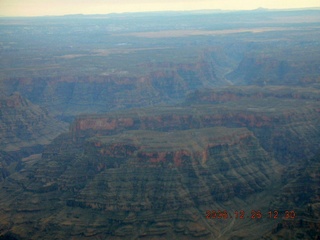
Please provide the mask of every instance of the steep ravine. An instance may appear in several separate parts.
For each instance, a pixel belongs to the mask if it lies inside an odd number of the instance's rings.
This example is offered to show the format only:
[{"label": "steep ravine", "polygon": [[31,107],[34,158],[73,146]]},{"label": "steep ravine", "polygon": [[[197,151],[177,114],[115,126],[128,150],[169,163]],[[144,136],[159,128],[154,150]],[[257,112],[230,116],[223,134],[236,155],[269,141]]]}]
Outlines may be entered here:
[{"label": "steep ravine", "polygon": [[[14,93],[13,95],[0,97],[0,135],[1,139],[0,146],[1,149],[7,151],[27,150],[29,148],[35,147],[47,144],[61,133],[67,130],[67,124],[54,119],[52,115],[50,115],[48,111],[38,106],[33,104],[18,93]],[[30,149],[31,153],[32,149]]]},{"label": "steep ravine", "polygon": [[[239,99],[236,105],[231,101],[221,104],[200,104],[187,106],[161,107],[154,109],[136,109],[100,115],[84,115],[77,118],[70,128],[69,132],[62,134],[44,149],[42,156],[28,159],[23,162],[19,171],[7,176],[1,184],[1,234],[15,234],[25,239],[64,239],[68,238],[85,239],[106,238],[110,239],[153,238],[172,238],[200,239],[217,238],[226,239],[233,236],[242,236],[248,239],[256,239],[275,228],[280,221],[263,220],[258,224],[252,225],[251,219],[242,220],[224,219],[206,219],[206,210],[226,210],[230,213],[244,208],[248,213],[255,208],[267,211],[274,196],[281,195],[283,185],[282,178],[288,167],[297,162],[301,157],[314,155],[319,145],[319,110],[318,101],[299,99],[266,98],[268,99]],[[244,226],[253,230],[256,234],[246,234],[243,230]]]},{"label": "steep ravine", "polygon": [[156,64],[145,63],[135,67],[146,69],[143,74],[128,73],[124,75],[117,72],[106,75],[89,75],[75,76],[71,75],[51,77],[45,76],[34,78],[26,77],[1,79],[0,84],[1,88],[9,94],[14,92],[18,92],[25,98],[32,102],[45,108],[54,116],[58,116],[64,120],[68,120],[78,114],[104,112],[115,110],[175,103],[183,100],[188,92],[209,86],[221,86],[226,85],[225,81],[217,77],[215,73],[215,67],[212,59],[199,56],[199,58],[189,63],[184,63],[160,62]]},{"label": "steep ravine", "polygon": [[[6,197],[1,201],[3,213],[1,223],[14,233],[29,239],[45,238],[51,239],[53,235],[67,238],[74,236],[79,239],[83,237],[107,237],[114,240],[120,237],[130,239],[133,233],[149,238],[168,234],[174,237],[205,238],[219,235],[219,230],[206,229],[203,217],[206,213],[199,208],[229,201],[235,198],[245,198],[249,195],[265,190],[273,181],[271,176],[275,169],[280,167],[259,145],[258,141],[251,132],[244,128],[208,128],[197,130],[189,130],[166,133],[151,131],[134,131],[109,137],[100,137],[84,142],[76,155],[71,155],[66,152],[45,158],[35,163],[25,163],[25,170],[10,177],[11,180],[4,185]],[[15,207],[17,214],[7,210]],[[52,149],[60,150],[59,143]],[[13,229],[10,225],[9,219],[14,222]],[[92,222],[86,222],[90,214]],[[177,141],[182,139],[188,139],[191,141]],[[20,231],[28,228],[28,232]]]}]

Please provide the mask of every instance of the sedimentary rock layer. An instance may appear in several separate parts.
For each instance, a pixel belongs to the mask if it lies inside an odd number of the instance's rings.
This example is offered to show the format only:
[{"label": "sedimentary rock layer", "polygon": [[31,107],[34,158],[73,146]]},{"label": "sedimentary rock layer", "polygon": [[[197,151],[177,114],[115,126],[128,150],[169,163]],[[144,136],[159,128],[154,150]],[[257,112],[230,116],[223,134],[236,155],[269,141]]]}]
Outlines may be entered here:
[{"label": "sedimentary rock layer", "polygon": [[305,100],[320,101],[320,91],[314,88],[300,87],[274,86],[266,86],[262,87],[252,86],[241,87],[237,86],[233,86],[231,87],[227,87],[214,89],[210,89],[198,90],[194,92],[189,94],[186,99],[186,104],[206,104],[210,103],[215,104],[232,101],[238,101],[242,99],[248,99],[257,100],[265,98],[293,99],[300,99]]},{"label": "sedimentary rock layer", "polygon": [[54,119],[47,111],[25,99],[20,94],[16,93],[10,96],[2,96],[0,99],[0,104],[1,108],[0,113],[0,138],[1,136],[0,148],[3,150],[11,151],[33,146],[47,144],[61,133],[67,129],[67,125]]},{"label": "sedimentary rock layer", "polygon": [[[279,166],[260,146],[258,141],[250,131],[245,128],[232,128],[217,127],[210,128],[169,132],[147,131],[130,131],[111,136],[97,136],[82,142],[77,153],[73,155],[60,151],[60,146],[73,141],[63,141],[47,148],[58,154],[49,155],[34,163],[25,163],[25,170],[19,174],[13,175],[4,188],[6,196],[1,202],[3,204],[1,224],[16,234],[33,239],[59,235],[63,238],[74,236],[78,238],[84,235],[88,237],[103,236],[113,239],[120,237],[130,239],[133,235],[149,237],[167,234],[176,237],[204,238],[217,236],[220,232],[214,227],[206,227],[206,220],[200,207],[214,205],[235,198],[244,198],[248,195],[265,190],[272,183],[272,174]],[[85,216],[92,216],[92,223],[84,223]],[[13,222],[17,230],[11,229],[8,214]],[[18,214],[8,211],[14,207]],[[28,233],[17,229],[31,229]],[[36,223],[38,230],[31,228]],[[27,221],[19,220],[20,216]],[[13,198],[14,202],[7,200]],[[73,226],[74,221],[79,222]]]},{"label": "sedimentary rock layer", "polygon": [[75,75],[56,77],[13,78],[1,80],[0,85],[7,93],[19,92],[24,97],[33,103],[44,107],[54,115],[65,116],[74,116],[81,113],[93,113],[137,107],[150,106],[162,103],[170,103],[180,101],[185,97],[187,93],[196,89],[204,87],[209,83],[218,86],[225,84],[224,80],[218,79],[215,75],[215,70],[212,64],[213,59],[200,56],[198,60],[190,63],[178,63],[164,62],[153,65],[151,63],[135,67],[149,70],[139,75],[132,73],[123,75],[119,73],[105,75],[83,75],[81,76]]},{"label": "sedimentary rock layer", "polygon": [[42,156],[26,159],[21,164],[21,170],[6,177],[1,184],[1,233],[12,233],[28,239],[50,239],[54,236],[61,239],[72,238],[82,239],[89,238],[129,239],[133,237],[150,239],[163,237],[168,238],[208,239],[221,237],[231,229],[238,231],[235,235],[229,231],[228,236],[241,236],[254,237],[242,233],[243,226],[250,226],[254,229],[261,229],[265,227],[271,231],[281,219],[271,222],[266,219],[260,222],[262,227],[250,224],[250,218],[238,223],[230,218],[219,221],[204,218],[206,210],[227,209],[230,213],[242,206],[249,212],[253,209],[267,209],[274,195],[281,195],[282,190],[291,191],[292,187],[282,188],[284,179],[282,173],[304,156],[314,155],[319,146],[320,133],[318,101],[302,99],[271,98],[259,99],[244,98],[236,102],[229,101],[218,106],[214,104],[199,104],[187,106],[161,107],[154,109],[136,109],[99,115],[84,115],[77,118],[70,128],[70,132],[62,134],[52,141],[44,150]]},{"label": "sedimentary rock layer", "polygon": [[243,58],[236,69],[227,75],[227,78],[240,85],[261,85],[259,86],[271,85],[303,86],[319,84],[319,68],[320,64],[319,60],[320,50],[315,50],[311,47],[305,47],[303,48],[291,49],[291,51],[280,49],[265,54],[265,52],[261,53],[251,53]]},{"label": "sedimentary rock layer", "polygon": [[[317,101],[312,101],[296,99],[281,99],[271,98],[265,99],[258,99],[254,101],[250,98],[241,99],[235,103],[233,101],[218,105],[196,105],[176,107],[157,108],[157,110],[152,109],[134,110],[103,115],[90,115],[78,117],[72,125],[71,130],[74,141],[80,141],[90,136],[94,136],[98,134],[106,135],[110,135],[129,130],[147,130],[170,131],[188,129],[220,126],[231,127],[246,127],[250,129],[260,141],[263,147],[278,160],[283,162],[294,161],[302,156],[306,157],[310,157],[317,151],[319,142],[319,121],[320,113]],[[291,137],[289,142],[285,140],[289,135]]]}]

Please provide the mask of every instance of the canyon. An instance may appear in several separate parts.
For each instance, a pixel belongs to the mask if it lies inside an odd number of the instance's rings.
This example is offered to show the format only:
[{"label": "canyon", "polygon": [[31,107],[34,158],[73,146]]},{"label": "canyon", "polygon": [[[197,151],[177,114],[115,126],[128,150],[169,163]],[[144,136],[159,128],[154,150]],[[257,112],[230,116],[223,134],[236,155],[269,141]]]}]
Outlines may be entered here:
[{"label": "canyon", "polygon": [[[239,234],[244,237],[252,238],[264,236],[239,233],[244,224],[248,224],[253,219],[206,219],[206,210],[219,209],[234,213],[238,203],[249,212],[253,209],[265,210],[265,218],[254,228],[267,228],[280,236],[286,229],[281,221],[267,219],[267,206],[279,210],[289,208],[288,200],[283,200],[282,191],[288,192],[286,199],[294,193],[299,182],[296,171],[305,179],[304,171],[315,178],[309,186],[317,188],[318,175],[307,170],[299,171],[293,166],[300,164],[303,158],[311,158],[318,151],[320,127],[319,119],[320,111],[317,99],[270,97],[266,100],[239,96],[236,107],[232,101],[216,104],[201,103],[203,94],[201,94],[195,105],[135,109],[99,115],[85,115],[77,117],[67,133],[63,133],[44,148],[42,155],[23,161],[20,172],[10,174],[10,180],[5,184],[1,202],[3,231],[9,230],[23,238],[49,238],[53,235],[63,239],[70,238],[85,239],[90,238],[131,239],[134,234],[139,238],[191,238],[204,239],[221,237],[226,238]],[[309,218],[300,215],[294,203],[290,207],[296,211],[297,217],[294,221],[297,226],[302,220],[307,227]],[[312,194],[313,206],[317,206],[317,198]],[[265,199],[261,202],[253,203],[251,198]],[[237,96],[237,89],[231,88],[229,92]],[[217,90],[213,90],[210,94],[217,95]],[[231,233],[226,233],[229,228],[233,229]],[[311,219],[319,219],[314,214]],[[34,229],[25,232],[21,229]],[[9,209],[16,209],[14,213]]]},{"label": "canyon", "polygon": [[[0,64],[0,239],[197,239],[316,239],[320,237],[319,192],[320,108],[319,15],[319,10],[207,13],[153,13],[156,15],[123,14],[108,16],[75,16],[14,19],[2,19],[0,30],[3,35],[0,49],[2,56]],[[169,15],[174,21],[162,18]]]},{"label": "canyon", "polygon": [[2,150],[8,151],[27,150],[28,147],[33,147],[50,143],[51,141],[61,133],[67,130],[67,124],[58,121],[44,109],[38,106],[33,104],[16,92],[8,97],[4,96],[0,98],[1,112],[0,127],[1,125],[0,135],[2,140],[0,145]]}]

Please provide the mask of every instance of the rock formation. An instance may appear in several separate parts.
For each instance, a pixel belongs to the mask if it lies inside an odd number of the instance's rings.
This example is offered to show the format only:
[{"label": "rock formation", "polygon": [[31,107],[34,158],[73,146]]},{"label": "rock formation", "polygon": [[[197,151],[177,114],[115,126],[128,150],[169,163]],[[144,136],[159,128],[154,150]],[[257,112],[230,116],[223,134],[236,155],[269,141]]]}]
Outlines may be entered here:
[{"label": "rock formation", "polygon": [[240,85],[258,85],[260,86],[271,85],[302,86],[319,85],[319,69],[320,63],[319,61],[320,51],[314,51],[313,47],[303,47],[301,48],[292,48],[289,53],[287,49],[280,49],[272,51],[268,51],[249,54],[243,58],[236,69],[227,75],[227,78]]},{"label": "rock formation", "polygon": [[288,214],[283,217],[282,221],[275,226],[272,232],[266,235],[264,239],[294,238],[295,239],[318,239],[320,236],[320,208],[319,210],[320,202],[319,196],[320,194],[320,170],[319,153],[311,159],[305,159],[301,158],[296,164],[291,166],[284,171],[281,179],[284,184],[281,192],[271,201],[270,206],[271,210],[276,208],[285,213],[287,211]]},{"label": "rock formation", "polygon": [[[264,217],[259,226],[251,223],[252,219],[248,218],[242,221],[230,218],[239,207],[250,213],[252,209],[262,209],[266,215],[269,206],[277,208],[271,203],[277,201],[274,195],[281,197],[281,192],[290,191],[290,187],[281,188],[277,187],[290,179],[285,176],[287,167],[301,159],[301,155],[310,156],[315,154],[319,146],[319,108],[317,100],[299,98],[295,99],[269,97],[265,99],[256,99],[254,93],[252,99],[248,97],[238,100],[236,107],[231,100],[217,105],[211,103],[149,109],[135,109],[99,115],[84,115],[77,118],[72,125],[69,132],[62,134],[43,150],[42,157],[35,160],[26,159],[22,164],[20,172],[12,173],[2,185],[1,200],[1,234],[9,234],[30,239],[50,239],[54,236],[63,239],[70,238],[83,239],[106,238],[110,239],[153,238],[171,238],[204,239],[221,237],[227,239],[235,236],[254,237],[241,232],[244,225],[253,229],[275,229],[281,222],[281,218],[273,221]],[[206,210],[228,210],[228,219],[206,219]],[[258,237],[266,236],[261,232]],[[264,199],[259,202],[252,199]]]},{"label": "rock formation", "polygon": [[0,239],[75,239],[79,240],[98,239],[278,239],[319,239],[319,159],[317,153],[320,148],[319,15],[319,10],[291,11],[261,11],[215,13],[207,12],[120,14],[110,15],[45,17],[37,18],[2,18],[0,26],[0,162]]},{"label": "rock formation", "polygon": [[[3,151],[0,151],[0,182],[7,178],[17,167],[18,160],[16,157],[9,154]],[[15,167],[14,166],[15,164]]]},{"label": "rock formation", "polygon": [[[318,147],[319,125],[319,110],[317,101],[309,101],[297,99],[287,99],[281,100],[276,98],[258,99],[248,97],[244,99],[240,99],[236,102],[237,106],[231,101],[217,105],[194,105],[183,107],[169,107],[155,111],[154,109],[131,110],[126,114],[120,113],[100,115],[85,115],[77,118],[71,127],[71,133],[75,141],[80,141],[88,136],[93,136],[97,134],[109,135],[129,130],[154,130],[167,131],[219,126],[232,127],[246,127],[252,131],[259,140],[263,147],[278,160],[282,162],[293,161],[303,156],[313,156]],[[304,133],[308,131],[308,139],[302,140]],[[291,142],[286,142],[283,136],[290,136]],[[300,147],[296,148],[297,143]],[[254,103],[251,99],[255,99]]]},{"label": "rock formation", "polygon": [[148,106],[163,103],[170,103],[180,101],[185,97],[188,92],[196,89],[205,87],[209,83],[218,86],[225,84],[223,80],[219,79],[215,76],[215,70],[212,63],[212,58],[204,59],[200,58],[199,62],[185,64],[179,63],[158,63],[153,66],[144,64],[138,68],[149,69],[143,74],[128,74],[124,76],[118,73],[108,75],[78,76],[74,76],[22,78],[10,78],[0,81],[1,87],[10,93],[16,91],[33,103],[41,106],[45,108],[53,115],[67,118],[82,113],[87,113],[106,112],[112,110]]},{"label": "rock formation", "polygon": [[1,105],[0,114],[0,135],[1,139],[0,146],[2,150],[11,151],[21,150],[41,145],[47,144],[61,133],[66,130],[66,124],[54,119],[47,111],[40,107],[33,104],[29,101],[22,97],[18,92],[10,96],[2,96],[0,99],[0,107]]}]

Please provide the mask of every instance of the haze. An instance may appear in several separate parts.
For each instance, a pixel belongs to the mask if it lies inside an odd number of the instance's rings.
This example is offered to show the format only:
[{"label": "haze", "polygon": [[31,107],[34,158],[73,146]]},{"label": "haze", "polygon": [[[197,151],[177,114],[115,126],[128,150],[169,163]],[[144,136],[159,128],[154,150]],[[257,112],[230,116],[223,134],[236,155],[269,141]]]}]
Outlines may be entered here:
[{"label": "haze", "polygon": [[210,0],[212,1],[204,0],[195,2],[190,0],[185,1],[177,0],[166,0],[162,1],[156,0],[138,0],[134,1],[130,0],[67,0],[50,0],[46,1],[40,0],[31,0],[27,1],[21,0],[0,0],[0,16],[35,16],[54,15],[77,14],[104,14],[109,13],[132,12],[161,11],[177,11],[200,10],[218,9],[227,10],[248,10],[255,9],[260,7],[274,9],[303,8],[316,7],[320,7],[319,0],[313,0],[306,1],[296,0],[284,1],[270,0],[269,1],[263,0],[252,1],[248,0],[241,1],[235,0]]}]

